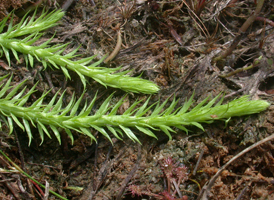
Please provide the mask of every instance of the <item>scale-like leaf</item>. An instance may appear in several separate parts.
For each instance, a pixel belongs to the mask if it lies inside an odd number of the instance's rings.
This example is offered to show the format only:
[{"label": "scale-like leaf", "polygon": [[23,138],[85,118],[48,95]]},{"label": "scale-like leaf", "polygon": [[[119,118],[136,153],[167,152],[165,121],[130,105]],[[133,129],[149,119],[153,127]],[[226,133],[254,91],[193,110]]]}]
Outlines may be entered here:
[{"label": "scale-like leaf", "polygon": [[125,95],[124,97],[119,100],[115,105],[115,107],[114,105],[111,111],[110,110],[109,116],[112,115],[116,115],[117,113],[117,111],[122,104],[123,104],[124,100],[126,97]]},{"label": "scale-like leaf", "polygon": [[10,115],[15,123],[24,131],[25,131],[25,128],[23,124],[22,126],[22,124],[15,115],[11,113]]},{"label": "scale-like leaf", "polygon": [[84,93],[81,95],[81,96],[76,102],[72,108],[70,112],[70,116],[74,116],[77,111],[83,97]]},{"label": "scale-like leaf", "polygon": [[23,123],[29,139],[29,146],[31,144],[32,136],[32,135],[29,123],[26,119],[23,118]]},{"label": "scale-like leaf", "polygon": [[[24,86],[24,82],[27,80],[23,81],[14,87],[13,88],[5,98],[7,100],[8,100],[14,97],[14,96],[17,92],[22,86],[23,84]],[[24,90],[27,88],[22,89]]]},{"label": "scale-like leaf", "polygon": [[178,102],[178,100],[176,101],[175,97],[174,97],[172,102],[170,106],[164,111],[163,116],[167,116],[171,115],[171,114],[174,110],[174,109]]},{"label": "scale-like leaf", "polygon": [[51,125],[49,125],[51,129],[55,135],[59,143],[60,145],[61,143],[61,138],[60,134],[58,130],[55,126]]},{"label": "scale-like leaf", "polygon": [[80,128],[80,129],[83,133],[84,134],[90,137],[92,140],[96,141],[96,138],[91,134],[93,133],[89,132],[91,131],[85,128]]},{"label": "scale-like leaf", "polygon": [[121,125],[119,125],[119,126],[130,139],[135,142],[136,141],[141,144],[141,142],[139,140],[131,130],[131,129]]},{"label": "scale-like leaf", "polygon": [[118,135],[116,130],[114,130],[116,129],[110,126],[107,126],[107,129],[117,138],[121,140],[123,139]]},{"label": "scale-like leaf", "polygon": [[153,137],[157,139],[156,135],[151,131],[147,128],[142,127],[140,126],[136,126],[137,129],[142,132],[148,135],[149,136]]}]

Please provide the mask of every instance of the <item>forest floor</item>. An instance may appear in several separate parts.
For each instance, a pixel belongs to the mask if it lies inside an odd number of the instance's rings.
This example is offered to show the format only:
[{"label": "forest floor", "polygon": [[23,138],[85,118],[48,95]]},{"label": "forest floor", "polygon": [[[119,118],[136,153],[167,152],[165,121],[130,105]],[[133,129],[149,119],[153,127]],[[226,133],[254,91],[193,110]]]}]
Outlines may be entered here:
[{"label": "forest floor", "polygon": [[[63,0],[29,1],[23,0],[3,1],[0,5],[0,20],[14,9],[14,22],[18,22],[24,13],[38,5],[37,17],[44,7],[50,10],[62,8],[66,11],[65,15],[57,26],[46,30],[41,40],[45,41],[55,35],[51,44],[69,43],[68,51],[76,48],[80,45],[79,53],[83,56],[97,55],[97,60],[112,52],[117,42],[117,30],[121,30],[122,44],[116,57],[105,66],[110,67],[121,67],[121,71],[130,70],[131,76],[140,76],[157,84],[160,88],[159,93],[151,96],[151,104],[157,100],[164,101],[170,97],[170,103],[175,95],[180,105],[195,92],[194,101],[199,102],[209,96],[214,97],[221,92],[225,95],[224,102],[249,94],[251,99],[263,99],[273,103],[274,85],[274,5],[272,0],[226,0],[213,0],[209,1],[197,0],[134,0],[121,1],[115,0],[81,0],[75,1]],[[172,140],[159,130],[156,134],[159,140],[135,132],[142,144],[133,142],[125,136],[122,141],[113,137],[113,145],[94,130],[98,143],[91,143],[88,137],[74,132],[75,141],[72,146],[66,135],[62,136],[62,146],[54,137],[45,139],[44,143],[40,145],[41,140],[35,130],[32,143],[28,147],[28,136],[18,127],[14,129],[14,134],[9,135],[1,130],[1,149],[18,165],[34,178],[43,184],[47,181],[50,189],[68,199],[78,199],[82,200],[93,199],[144,199],[181,200],[207,199],[202,193],[208,190],[208,199],[219,200],[228,199],[274,199],[274,141],[268,141],[242,155],[226,167],[210,186],[206,185],[220,168],[235,156],[255,143],[273,134],[274,128],[274,108],[272,104],[265,112],[248,116],[232,118],[227,125],[222,121],[204,125],[204,131],[194,127],[188,127],[189,133],[175,129]],[[13,73],[13,81],[19,81],[31,76],[33,82],[28,84],[29,89],[38,81],[36,98],[45,91],[52,89],[48,97],[48,102],[58,90],[66,91],[66,98],[70,97],[74,91],[78,97],[82,94],[83,88],[80,78],[71,72],[72,80],[66,80],[61,70],[43,69],[38,61],[33,68],[27,68],[24,63],[20,64],[13,58],[9,67],[4,55],[0,59],[0,74]],[[0,199],[45,199],[40,190],[23,175],[13,171],[8,172],[2,169],[11,169],[11,165],[4,157],[0,155]],[[116,89],[106,88],[92,79],[86,88],[88,100],[92,99],[97,91],[97,103],[103,102],[115,90],[114,101],[124,96],[126,92]],[[129,93],[119,111],[122,114],[136,99],[147,99],[149,95]],[[253,16],[261,1],[263,6],[250,25],[246,26],[245,22]],[[215,57],[225,54],[229,48],[233,51],[219,61]],[[59,199],[51,193],[47,199]],[[232,42],[237,45],[232,48]],[[183,173],[183,178],[177,172]],[[167,174],[168,169],[171,175]]]}]

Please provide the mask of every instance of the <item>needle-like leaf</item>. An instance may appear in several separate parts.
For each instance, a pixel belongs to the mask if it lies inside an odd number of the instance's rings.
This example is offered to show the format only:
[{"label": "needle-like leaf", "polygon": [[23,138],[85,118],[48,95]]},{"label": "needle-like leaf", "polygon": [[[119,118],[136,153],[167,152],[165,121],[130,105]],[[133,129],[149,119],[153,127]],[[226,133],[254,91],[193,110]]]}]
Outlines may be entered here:
[{"label": "needle-like leaf", "polygon": [[[114,105],[110,105],[113,94],[106,99],[95,113],[91,115],[91,111],[95,103],[96,95],[90,104],[85,104],[83,108],[79,109],[80,102],[82,101],[83,95],[76,101],[76,97],[73,95],[68,105],[63,108],[62,101],[64,93],[58,98],[58,92],[46,106],[42,104],[44,98],[46,97],[47,93],[44,94],[29,107],[23,107],[24,103],[35,91],[35,85],[27,94],[22,95],[19,85],[22,89],[24,81],[15,86],[10,86],[11,78],[9,78],[6,84],[2,84],[0,92],[2,96],[0,100],[0,115],[3,120],[10,128],[10,133],[12,133],[14,122],[25,132],[26,131],[31,143],[32,135],[30,125],[37,127],[42,141],[44,141],[44,133],[50,137],[49,131],[45,126],[49,126],[60,143],[61,141],[60,130],[64,129],[73,142],[73,137],[71,130],[87,135],[93,140],[96,140],[90,129],[94,129],[102,134],[111,141],[110,132],[119,139],[122,139],[123,133],[128,137],[134,141],[140,142],[134,132],[138,131],[150,136],[156,138],[154,130],[161,130],[171,139],[171,132],[175,132],[171,127],[175,127],[187,132],[186,126],[195,126],[203,130],[201,123],[211,123],[215,120],[224,120],[234,116],[242,116],[260,112],[266,109],[270,104],[263,100],[249,100],[248,96],[244,96],[222,105],[218,102],[218,98],[214,98],[210,101],[203,101],[191,110],[189,108],[193,101],[193,96],[180,108],[175,109],[175,105],[179,102],[174,99],[170,107],[166,109],[157,102],[149,106],[149,100],[146,100],[142,106],[138,107],[141,101],[136,101],[122,115],[117,115],[117,111],[122,104],[125,98],[123,98]],[[8,92],[12,90],[12,95]],[[167,101],[162,104],[165,105]]]},{"label": "needle-like leaf", "polygon": [[[78,74],[85,88],[87,81],[85,77],[90,77],[106,87],[108,86],[121,89],[130,92],[150,94],[156,93],[159,89],[157,85],[150,81],[142,79],[138,77],[131,77],[125,74],[128,72],[123,72],[115,73],[121,68],[112,68],[98,67],[104,61],[105,57],[96,62],[90,64],[95,57],[93,56],[76,60],[71,60],[79,55],[77,53],[78,48],[71,52],[65,55],[62,54],[68,44],[64,44],[52,46],[48,46],[54,36],[39,46],[33,46],[34,42],[38,41],[42,35],[40,32],[46,29],[56,25],[59,20],[63,17],[64,12],[57,10],[49,13],[43,12],[39,18],[35,19],[36,11],[29,20],[25,15],[19,24],[13,25],[12,19],[8,26],[7,32],[3,33],[4,27],[9,16],[4,19],[0,23],[0,53],[5,55],[6,58],[9,65],[11,64],[10,50],[18,62],[19,60],[18,52],[23,53],[27,67],[29,65],[34,68],[35,61],[41,62],[45,69],[48,65],[56,69],[61,69],[66,78],[70,79],[69,71],[73,71]],[[17,38],[20,36],[26,36],[26,39]]]}]

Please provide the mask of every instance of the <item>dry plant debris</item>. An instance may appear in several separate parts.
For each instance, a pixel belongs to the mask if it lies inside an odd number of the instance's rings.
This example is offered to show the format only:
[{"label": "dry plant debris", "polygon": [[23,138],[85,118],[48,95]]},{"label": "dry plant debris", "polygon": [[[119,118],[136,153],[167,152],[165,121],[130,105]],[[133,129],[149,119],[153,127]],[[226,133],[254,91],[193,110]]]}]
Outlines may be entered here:
[{"label": "dry plant debris", "polygon": [[[195,100],[200,101],[210,93],[214,96],[225,91],[227,101],[248,93],[254,99],[261,98],[272,103],[274,90],[273,79],[274,36],[273,32],[274,8],[272,1],[249,0],[205,1],[201,0],[193,1],[188,0],[180,1],[155,0],[117,1],[81,0],[71,3],[61,24],[42,36],[46,42],[54,32],[57,36],[50,44],[59,44],[70,42],[67,52],[81,44],[80,52],[84,56],[112,54],[117,42],[117,27],[120,26],[122,43],[118,53],[106,66],[111,67],[122,66],[121,71],[131,70],[131,76],[141,76],[157,83],[161,88],[160,93],[151,97],[152,102],[160,98],[162,102],[174,94],[181,99],[178,103],[182,105],[184,97],[190,97],[195,89]],[[132,188],[138,188],[142,197],[135,195],[135,199],[197,199],[200,189],[227,163],[236,155],[253,144],[273,134],[273,124],[274,106],[270,107],[265,113],[243,118],[232,119],[226,126],[222,123],[205,126],[204,132],[193,127],[189,136],[180,131],[170,142],[166,136],[156,133],[159,139],[156,140],[140,135],[141,148],[129,140],[119,141],[112,138],[113,146],[98,133],[93,132],[99,143],[92,143],[84,136],[75,134],[74,147],[65,135],[61,137],[63,146],[59,147],[58,142],[45,139],[44,144],[39,146],[41,140],[33,140],[32,145],[28,148],[28,138],[15,126],[16,135],[8,135],[4,127],[0,134],[1,149],[18,165],[42,183],[49,182],[49,188],[69,199],[128,199],[132,198]],[[213,184],[210,190],[210,199],[274,199],[273,141],[268,141],[243,155],[225,169]],[[35,101],[43,91],[53,88],[47,99],[49,101],[59,89],[66,90],[65,103],[69,102],[74,91],[81,95],[81,80],[74,74],[71,81],[65,79],[60,71],[45,70],[36,62],[33,68],[26,68],[23,62],[17,62],[15,58],[11,59],[11,66],[7,67],[7,61],[2,56],[0,74],[13,73],[12,85],[28,77],[32,77],[28,84],[28,90],[39,80],[37,87],[38,93],[32,94],[29,104]],[[25,177],[15,171],[1,171],[0,197],[4,199],[17,198],[42,199],[42,190],[27,181]],[[176,184],[168,184],[166,175],[163,169],[163,161],[170,158],[175,166],[187,166],[188,179]],[[13,8],[19,19],[20,5],[27,7],[39,1],[0,1],[0,16],[5,17]],[[91,101],[96,91],[100,91],[97,96],[98,106],[113,91],[91,81],[87,88],[88,93],[83,97]],[[123,113],[136,98],[147,99],[144,95],[130,94],[117,112]],[[251,25],[238,36],[241,27],[255,11],[260,2],[264,3]],[[236,36],[238,40],[237,44],[230,55],[216,63],[213,60],[229,48]],[[61,6],[69,1],[63,0],[42,2],[50,8]],[[10,163],[0,156],[1,169],[11,169]],[[123,94],[118,91],[115,95],[117,101]],[[50,195],[49,199],[57,198]]]}]

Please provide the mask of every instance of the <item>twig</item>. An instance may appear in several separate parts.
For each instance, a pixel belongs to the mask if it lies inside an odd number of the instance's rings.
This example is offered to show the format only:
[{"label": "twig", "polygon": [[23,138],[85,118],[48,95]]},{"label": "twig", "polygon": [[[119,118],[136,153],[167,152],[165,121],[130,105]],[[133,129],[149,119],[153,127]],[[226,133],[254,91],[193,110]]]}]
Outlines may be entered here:
[{"label": "twig", "polygon": [[65,11],[70,7],[74,0],[68,0],[62,5],[62,9]]},{"label": "twig", "polygon": [[248,187],[247,185],[241,192],[238,196],[236,200],[241,200]]},{"label": "twig", "polygon": [[237,35],[230,46],[226,51],[222,53],[222,55],[215,58],[214,60],[217,61],[221,60],[225,58],[231,54],[233,50],[234,50],[240,41],[242,37],[251,24],[255,21],[256,17],[258,17],[259,14],[263,6],[264,2],[264,0],[259,0],[256,8],[254,13],[248,18],[240,28]]},{"label": "twig", "polygon": [[95,0],[89,0],[89,1],[92,6],[96,6],[95,2],[93,1]]},{"label": "twig", "polygon": [[56,91],[52,82],[50,74],[46,71],[45,72],[45,76],[51,89],[52,94],[54,95],[56,92]]},{"label": "twig", "polygon": [[203,148],[200,154],[197,162],[192,174],[195,176],[196,174],[196,172],[200,163],[202,158],[204,154],[204,151]]},{"label": "twig", "polygon": [[172,182],[175,188],[175,189],[181,199],[183,197],[179,187],[179,184],[176,183],[175,179],[171,179]]},{"label": "twig", "polygon": [[[16,129],[14,129],[14,130],[16,141],[18,147],[19,157],[20,155],[21,166],[24,171],[26,171],[25,166],[24,155],[21,147],[20,142],[18,138],[18,135]],[[34,193],[32,186],[32,184],[31,184],[29,179],[27,179],[27,184],[30,191],[34,198],[32,199],[36,199]]]},{"label": "twig", "polygon": [[1,174],[2,179],[3,179],[6,186],[12,193],[15,198],[15,199],[20,200],[21,199],[19,194],[16,190],[15,187],[10,184],[9,181],[4,174]]},{"label": "twig", "polygon": [[132,178],[133,176],[139,168],[142,156],[141,155],[141,146],[142,145],[138,144],[138,154],[137,161],[135,165],[129,173],[127,177],[126,177],[121,185],[121,188],[119,192],[116,197],[116,200],[120,200],[124,192],[127,185]]},{"label": "twig", "polygon": [[38,184],[33,181],[31,181],[32,183],[38,191],[37,190],[37,194],[39,192],[41,196],[44,196],[45,198],[45,195],[41,188],[40,188]]},{"label": "twig", "polygon": [[[207,29],[202,21],[195,13],[189,6],[186,2],[187,1],[183,0],[184,4],[186,5],[188,9],[195,17],[196,18],[193,17],[191,16],[194,21],[195,21],[197,25],[201,30],[206,37],[209,37],[210,35]],[[199,19],[197,20],[202,24],[203,28],[202,28],[198,22],[197,22],[195,18]]]},{"label": "twig", "polygon": [[258,17],[260,16],[256,17],[257,22],[258,21],[262,21],[269,24],[270,25],[274,27],[274,22],[272,20],[262,17]]},{"label": "twig", "polygon": [[45,186],[45,192],[43,200],[48,200],[49,194],[49,184],[46,180],[45,183],[46,181]]},{"label": "twig", "polygon": [[[110,161],[107,160],[108,158],[106,160],[102,167],[101,168],[98,175],[99,178],[96,180],[98,181],[95,187],[93,186],[94,180],[93,183],[90,183],[86,190],[81,197],[80,200],[92,200],[105,179],[107,175],[108,171],[113,166],[114,162],[121,158],[124,155],[125,149],[128,146],[125,146],[125,147],[121,149],[117,155]],[[112,148],[111,146],[110,151]]]},{"label": "twig", "polygon": [[81,155],[74,160],[72,162],[70,165],[69,170],[71,170],[75,168],[83,162],[85,161],[93,155],[95,149],[95,145],[97,144],[93,144],[83,155]]},{"label": "twig", "polygon": [[15,133],[16,142],[18,147],[19,157],[20,155],[21,166],[23,170],[25,170],[25,166],[24,155],[22,151],[21,146],[19,141],[18,136],[16,129],[14,129],[14,135]]},{"label": "twig", "polygon": [[[18,169],[17,170],[28,178],[30,179],[41,187],[45,189],[45,186],[33,178],[28,174],[24,171],[15,163],[0,149],[0,153],[12,164],[14,168]],[[50,193],[61,199],[66,200],[68,200],[55,192],[51,190],[49,190]]]},{"label": "twig", "polygon": [[197,199],[197,200],[202,199],[200,200],[204,200],[208,199],[207,196],[209,195],[210,191],[211,188],[218,177],[224,170],[224,169],[237,159],[258,146],[266,142],[274,139],[274,134],[273,134],[269,136],[256,143],[245,149],[241,152],[235,156],[219,169],[217,173],[211,178],[207,185],[204,186],[201,191]]},{"label": "twig", "polygon": [[216,19],[226,30],[226,31],[234,37],[236,36],[223,24],[219,18],[216,18]]},{"label": "twig", "polygon": [[118,53],[120,49],[122,44],[121,31],[119,31],[121,30],[117,31],[117,42],[115,47],[112,53],[105,59],[104,63],[108,63],[110,61],[115,58],[115,57]]},{"label": "twig", "polygon": [[[95,148],[94,163],[94,169],[97,169],[98,155],[98,153],[99,141],[96,143]],[[94,170],[94,173],[91,179],[92,181],[92,191],[95,191],[96,187],[96,182],[95,177],[97,174],[97,170]],[[98,140],[101,138],[99,136],[99,139]]]},{"label": "twig", "polygon": [[246,67],[240,68],[237,69],[227,74],[221,75],[219,75],[219,77],[224,78],[229,77],[241,72],[246,71],[250,69],[252,69],[260,64],[260,59],[261,61],[262,57],[261,55],[259,58],[254,60],[254,62],[250,65]]}]

